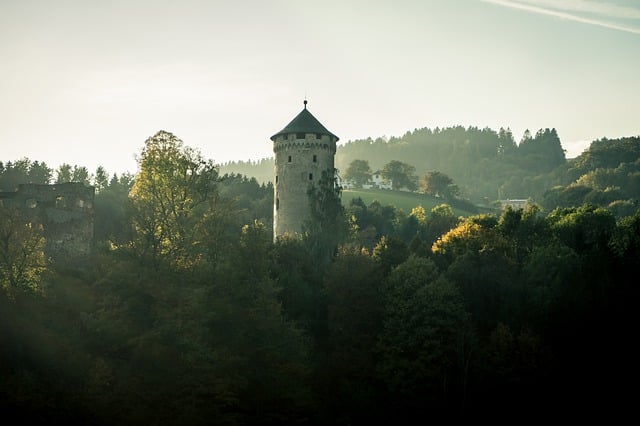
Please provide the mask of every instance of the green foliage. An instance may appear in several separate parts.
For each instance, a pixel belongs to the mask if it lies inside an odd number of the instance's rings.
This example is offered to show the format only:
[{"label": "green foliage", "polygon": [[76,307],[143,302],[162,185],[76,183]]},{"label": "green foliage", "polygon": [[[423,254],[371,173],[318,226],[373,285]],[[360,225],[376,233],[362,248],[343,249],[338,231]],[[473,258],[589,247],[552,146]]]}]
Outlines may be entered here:
[{"label": "green foliage", "polygon": [[256,179],[237,174],[225,174],[220,177],[218,185],[218,189],[220,196],[230,203],[229,208],[235,211],[236,219],[241,223],[246,224],[253,223],[254,220],[258,220],[266,225],[269,230],[273,225],[273,187],[271,183],[260,185]]},{"label": "green foliage", "polygon": [[4,164],[0,161],[0,191],[15,191],[19,184],[29,183],[42,184],[48,184],[52,176],[52,169],[47,166],[45,162],[32,161],[26,157],[12,162],[10,161]]},{"label": "green foliage", "polygon": [[[412,256],[389,274],[386,294],[385,313],[383,319],[383,327],[378,343],[381,359],[379,366],[380,373],[390,388],[397,396],[405,399],[407,404],[421,399],[417,395],[426,395],[437,401],[447,396],[459,376],[456,371],[460,341],[463,337],[464,325],[468,320],[460,294],[453,284],[439,278],[438,269],[431,260]],[[429,399],[422,399],[422,403],[430,403]]]},{"label": "green foliage", "polygon": [[612,248],[618,255],[621,259],[625,259],[633,264],[640,262],[640,211],[636,211],[635,215],[622,219],[617,227],[612,240]]},{"label": "green foliage", "polygon": [[513,154],[517,149],[517,145],[515,141],[512,133],[510,129],[499,128],[498,137],[498,155],[503,156]]},{"label": "green foliage", "polygon": [[312,335],[317,336],[325,334],[325,324],[326,312],[324,298],[322,291],[322,276],[316,274],[317,268],[316,261],[310,254],[308,245],[295,237],[277,239],[271,251],[271,275],[276,282],[279,289],[278,298],[282,306],[285,317],[294,321]]},{"label": "green foliage", "polygon": [[200,217],[197,213],[198,209],[206,209],[211,206],[207,202],[215,197],[218,174],[213,162],[204,160],[200,153],[190,147],[184,147],[182,141],[169,132],[160,131],[147,140],[139,159],[139,170],[129,195],[133,203],[134,215],[134,223],[136,231],[135,248],[142,257],[156,261],[162,257],[167,257],[187,268],[194,259],[191,250]]},{"label": "green foliage", "polygon": [[388,205],[384,206],[376,200],[367,206],[361,198],[353,199],[352,200],[346,212],[352,217],[356,230],[355,240],[363,247],[368,250],[372,250],[382,236],[396,233],[396,224],[400,213],[392,206]]},{"label": "green foliage", "polygon": [[333,256],[338,246],[348,238],[351,226],[341,201],[341,193],[342,189],[337,182],[336,169],[323,171],[318,183],[310,186],[308,192],[310,207],[310,216],[303,227],[304,238],[310,248],[311,253],[320,265],[326,264]]},{"label": "green foliage", "polygon": [[427,218],[426,227],[424,238],[425,243],[429,245],[429,247],[439,238],[444,234],[458,225],[459,218],[455,216],[453,208],[447,204],[440,204],[432,208]]},{"label": "green foliage", "polygon": [[384,179],[392,183],[392,186],[394,190],[405,188],[411,191],[415,190],[417,187],[417,178],[415,174],[415,167],[407,163],[396,160],[392,160],[384,166],[381,173]]},{"label": "green foliage", "polygon": [[499,321],[506,322],[508,317],[515,321],[520,320],[514,313],[520,310],[522,289],[517,279],[517,268],[513,248],[495,225],[495,218],[480,216],[469,218],[434,242],[432,249],[436,263],[446,270],[446,277],[459,288],[464,298],[468,310],[473,313],[479,329],[483,332],[493,328]]},{"label": "green foliage", "polygon": [[[391,158],[415,168],[414,172],[421,176],[436,169],[457,183],[450,188],[456,193],[463,193],[469,199],[467,205],[460,204],[458,209],[477,213],[471,207],[475,205],[489,206],[497,199],[531,199],[549,211],[557,207],[576,207],[588,201],[606,207],[612,202],[628,200],[632,202],[640,198],[640,172],[638,168],[640,137],[595,140],[578,158],[567,160],[556,129],[540,129],[533,135],[527,129],[518,146],[509,129],[497,131],[485,128],[455,126],[441,129],[419,128],[400,137],[354,140],[339,146],[336,156],[336,167],[344,173],[355,160],[367,162],[373,170],[382,169]],[[272,163],[265,159],[254,163],[237,163],[224,170],[239,171],[248,176],[254,176],[262,182],[272,179]],[[585,186],[602,191],[619,187],[620,193],[593,194],[589,191],[570,190],[560,198],[554,187],[564,188],[570,185]],[[375,195],[381,203],[392,204],[406,212],[420,203],[404,206],[403,195],[387,200],[385,195]],[[372,201],[364,190],[353,192],[368,203]],[[596,176],[581,177],[597,169],[604,169]]]},{"label": "green foliage", "polygon": [[18,210],[0,206],[0,289],[10,298],[15,297],[16,292],[25,291],[37,292],[42,290],[41,281],[41,276],[48,266],[48,261],[44,252],[44,239],[42,226],[36,223],[29,222]]},{"label": "green foliage", "polygon": [[526,160],[519,163],[524,167],[535,172],[548,172],[565,163],[566,159],[558,136],[555,128],[551,129],[540,129],[532,139],[530,136],[524,137],[518,147],[517,156]]},{"label": "green foliage", "polygon": [[549,365],[548,352],[542,345],[540,337],[525,329],[516,333],[507,325],[499,323],[492,332],[486,344],[482,349],[481,357],[482,363],[481,369],[485,372],[491,372],[491,379],[498,391],[508,393],[516,390],[525,394],[527,387],[534,387],[540,383],[544,383]]},{"label": "green foliage", "polygon": [[460,255],[470,250],[478,252],[483,248],[484,244],[482,237],[486,230],[476,221],[468,218],[455,228],[450,230],[435,242],[432,247],[432,251],[436,254],[442,256],[447,256],[450,260],[452,256]]},{"label": "green foliage", "polygon": [[599,250],[607,247],[616,224],[615,218],[608,210],[587,205],[577,208],[557,209],[550,213],[548,217],[552,232],[556,235],[567,245],[582,252],[587,250],[599,252]]},{"label": "green foliage", "polygon": [[91,349],[98,355],[87,373],[92,392],[91,402],[104,410],[105,418],[132,423],[155,420],[167,424],[207,424],[214,418],[222,424],[250,424],[259,420],[276,424],[297,418],[308,408],[310,394],[306,383],[309,372],[307,341],[293,322],[282,317],[276,283],[270,276],[271,236],[262,223],[245,225],[234,243],[212,263],[201,263],[189,274],[165,268],[161,271],[116,252],[107,252],[96,266],[98,307],[84,322],[91,337]]},{"label": "green foliage", "polygon": [[132,221],[133,211],[132,202],[128,195],[132,185],[133,177],[129,175],[125,174],[120,177],[114,174],[110,181],[95,194],[94,201],[95,208],[94,225],[94,237],[97,248],[114,247],[129,247],[134,239]]},{"label": "green foliage", "polygon": [[[519,148],[515,143],[509,129],[496,132],[487,128],[481,129],[474,127],[465,128],[457,126],[443,129],[417,129],[398,138],[392,138],[387,141],[381,140],[361,140],[351,141],[339,147],[336,157],[336,166],[343,171],[355,159],[367,160],[373,169],[380,168],[387,164],[389,158],[413,165],[418,175],[422,176],[430,171],[436,170],[449,176],[456,182],[458,190],[477,204],[487,204],[502,192],[502,197],[515,198],[536,197],[551,185],[558,182],[558,178],[538,179],[540,167],[545,167],[545,173],[550,170],[548,163],[541,165],[529,155],[518,155]],[[551,145],[542,151],[557,161],[558,153]],[[552,139],[553,131],[549,132],[548,139]],[[535,143],[535,147],[545,145]]]},{"label": "green foliage", "polygon": [[[201,306],[209,312],[206,319],[211,328],[210,341],[211,349],[225,356],[229,372],[230,386],[243,386],[238,393],[240,408],[251,421],[273,418],[268,422],[277,423],[283,420],[277,417],[285,414],[289,419],[306,403],[308,391],[305,387],[305,377],[308,373],[306,362],[306,341],[294,323],[284,320],[277,297],[278,289],[269,275],[269,249],[272,238],[263,225],[257,222],[243,227],[239,243],[227,259],[216,266],[214,280],[206,296],[208,306]],[[231,374],[240,376],[234,378]]]},{"label": "green foliage", "polygon": [[546,194],[542,204],[548,209],[552,210],[554,205],[558,208],[564,207],[567,208],[581,205],[583,199],[591,193],[592,189],[588,187],[575,184],[573,184],[566,187],[558,187],[554,188],[554,192],[557,194],[550,199],[548,193]]},{"label": "green foliage", "polygon": [[353,182],[353,183],[356,188],[360,188],[368,182],[371,178],[371,169],[368,162],[364,160],[354,159],[349,165],[345,172],[344,177],[345,180]]},{"label": "green foliage", "polygon": [[576,251],[558,242],[552,242],[547,244],[534,246],[523,260],[521,274],[527,294],[527,300],[524,314],[527,318],[526,322],[536,330],[543,331],[548,327],[553,327],[552,317],[558,312],[569,308],[564,302],[565,298],[572,298],[570,285],[578,275],[580,262]]},{"label": "green foliage", "polygon": [[[359,198],[367,205],[375,202],[387,208],[408,213],[415,207],[422,206],[428,211],[437,206],[443,203],[442,199],[419,193],[402,191],[393,191],[377,189],[362,189],[358,190],[352,189],[344,189],[342,192],[344,204],[348,206],[351,200]],[[467,210],[462,205],[460,208],[449,204],[453,209],[455,216],[467,216],[478,213],[477,211]]]},{"label": "green foliage", "polygon": [[327,418],[336,418],[336,414],[348,413],[348,421],[359,423],[366,419],[373,420],[379,383],[372,374],[377,365],[376,342],[381,329],[384,306],[381,268],[374,260],[362,251],[342,249],[325,275],[323,286],[327,304],[327,337],[319,342],[321,350],[326,350],[326,362],[320,365],[318,380],[322,395],[332,395],[332,403],[325,407]]},{"label": "green foliage", "polygon": [[419,205],[411,210],[409,216],[415,218],[418,224],[422,226],[426,226],[427,224],[427,213],[423,206]]},{"label": "green foliage", "polygon": [[392,269],[405,261],[409,255],[408,247],[402,240],[397,237],[383,235],[374,248],[371,256],[377,261],[386,272],[392,271]]},{"label": "green foliage", "polygon": [[51,181],[52,175],[52,169],[47,166],[44,162],[33,161],[29,168],[29,178],[31,183],[42,184],[47,184]]},{"label": "green foliage", "polygon": [[67,163],[62,163],[56,171],[56,179],[55,183],[62,183],[71,182],[72,180],[72,169],[71,165]]},{"label": "green foliage", "polygon": [[[521,210],[506,209],[499,214],[474,215],[417,193],[405,209],[380,195],[397,191],[341,192],[330,175],[310,193],[314,211],[307,240],[283,239],[273,242],[271,232],[272,186],[236,173],[218,177],[213,166],[165,131],[144,148],[139,175],[108,176],[103,169],[95,201],[97,250],[82,266],[41,263],[41,229],[0,208],[1,251],[0,334],[0,402],[8,418],[14,413],[36,422],[99,424],[410,424],[414,416],[494,418],[497,411],[535,412],[541,415],[576,414],[565,395],[573,395],[584,405],[609,414],[634,405],[628,393],[628,371],[636,362],[633,351],[624,350],[635,331],[636,274],[640,263],[640,218],[637,208],[638,171],[635,139],[598,142],[581,157],[543,175],[531,170],[547,166],[528,163],[537,155],[560,159],[553,130],[524,138],[521,153],[509,131],[454,128],[411,131],[399,139],[346,143],[345,152],[359,149],[380,155],[378,167],[389,159],[422,158],[416,170],[443,170],[466,190],[495,192],[497,181],[508,191],[550,189],[542,210],[534,201]],[[37,175],[46,180],[46,166],[26,159],[0,165],[0,184],[9,191]],[[165,232],[158,256],[133,256],[129,247],[141,248],[145,228],[155,237]],[[32,269],[20,278],[8,266],[25,258],[32,246]],[[454,173],[431,162],[458,166]],[[358,194],[342,207],[341,195]],[[580,205],[587,198],[595,205]]]},{"label": "green foliage", "polygon": [[109,178],[108,174],[103,166],[99,166],[96,170],[94,181],[94,185],[96,193],[99,193],[109,186]]},{"label": "green foliage", "polygon": [[498,228],[502,235],[510,241],[516,257],[519,261],[526,257],[539,244],[545,244],[550,232],[546,222],[540,213],[540,209],[536,204],[531,204],[522,209],[514,210],[508,206],[502,213],[498,221]]},{"label": "green foliage", "polygon": [[617,200],[612,202],[607,206],[608,210],[612,212],[616,218],[624,218],[629,217],[634,215],[638,210],[637,202],[634,200]]},{"label": "green foliage", "polygon": [[273,182],[273,158],[264,158],[256,161],[232,161],[220,164],[219,167],[219,172],[221,176],[227,174],[232,175],[242,175],[255,178],[262,186]]},{"label": "green foliage", "polygon": [[634,137],[625,137],[617,139],[612,139],[604,138],[593,141],[587,150],[578,157],[572,167],[579,170],[579,172],[584,173],[601,168],[607,169],[611,168],[615,168],[622,163],[632,163],[640,159],[640,136]]},{"label": "green foliage", "polygon": [[73,182],[80,182],[86,185],[90,185],[90,181],[91,177],[87,168],[83,166],[74,166],[72,173],[71,180]]},{"label": "green foliage", "polygon": [[442,197],[447,199],[452,198],[458,195],[459,191],[456,185],[452,185],[453,181],[450,177],[443,173],[436,171],[432,171],[423,176],[420,182],[421,191],[429,195],[436,197]]}]

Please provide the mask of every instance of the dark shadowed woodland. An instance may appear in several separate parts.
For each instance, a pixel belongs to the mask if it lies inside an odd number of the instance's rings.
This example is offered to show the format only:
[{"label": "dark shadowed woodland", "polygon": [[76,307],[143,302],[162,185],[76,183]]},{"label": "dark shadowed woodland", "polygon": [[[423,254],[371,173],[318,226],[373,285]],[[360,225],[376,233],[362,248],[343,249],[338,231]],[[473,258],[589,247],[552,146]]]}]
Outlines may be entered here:
[{"label": "dark shadowed woodland", "polygon": [[[272,162],[216,164],[169,132],[160,131],[143,143],[136,174],[116,174],[64,164],[55,170],[26,158],[0,163],[0,358],[0,408],[6,418],[19,418],[24,424],[298,425],[413,424],[444,420],[523,420],[606,416],[611,421],[635,408],[635,307],[640,256],[640,137],[595,140],[578,158],[566,159],[556,129],[543,129],[516,142],[509,131],[458,127],[443,129],[418,129],[399,138],[351,141],[337,148],[336,171],[309,189],[311,215],[302,237],[273,239]],[[88,251],[53,255],[50,225],[9,200],[20,184],[60,184],[78,181],[96,192],[88,211],[94,223]],[[393,205],[346,198],[338,184],[353,164],[352,178],[361,183],[377,169],[424,197],[426,205],[405,211]],[[527,199],[524,208],[500,208],[498,199]]]}]

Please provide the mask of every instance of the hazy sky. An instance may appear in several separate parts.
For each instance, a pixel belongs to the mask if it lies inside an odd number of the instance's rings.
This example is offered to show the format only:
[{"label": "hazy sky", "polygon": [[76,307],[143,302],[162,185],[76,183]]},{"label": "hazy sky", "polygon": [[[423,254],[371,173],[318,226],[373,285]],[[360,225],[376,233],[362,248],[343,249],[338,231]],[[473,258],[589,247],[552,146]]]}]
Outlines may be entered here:
[{"label": "hazy sky", "polygon": [[170,131],[217,163],[233,160],[259,159],[272,156],[271,135],[282,129],[302,108],[305,95],[311,112],[343,142],[359,138],[401,135],[416,128],[453,126],[510,127],[518,142],[525,129],[556,128],[569,158],[581,153],[593,139],[640,135],[640,0],[465,0],[323,1],[73,0],[0,0],[0,162],[23,158],[42,161],[55,168],[64,162],[88,167],[92,173],[101,164],[111,173],[136,172],[136,158],[147,139],[159,130]]}]

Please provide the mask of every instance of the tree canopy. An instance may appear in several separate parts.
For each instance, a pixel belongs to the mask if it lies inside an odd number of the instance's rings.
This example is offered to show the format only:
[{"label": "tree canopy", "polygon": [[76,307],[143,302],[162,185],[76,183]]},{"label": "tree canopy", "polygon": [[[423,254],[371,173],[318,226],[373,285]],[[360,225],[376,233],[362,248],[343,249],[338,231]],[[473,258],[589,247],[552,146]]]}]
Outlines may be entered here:
[{"label": "tree canopy", "polygon": [[[389,204],[357,198],[343,204],[334,169],[308,191],[311,213],[305,239],[272,239],[273,187],[241,174],[219,174],[216,166],[173,134],[161,131],[144,142],[137,174],[110,175],[104,170],[88,178],[101,186],[95,197],[95,228],[92,254],[76,262],[49,262],[43,252],[43,229],[37,221],[8,208],[16,185],[47,176],[45,166],[27,159],[0,164],[0,185],[8,190],[0,201],[0,404],[7,418],[17,416],[31,423],[76,424],[229,424],[415,424],[416,420],[511,421],[524,413],[536,418],[633,415],[633,394],[629,392],[629,372],[637,361],[634,350],[624,350],[635,332],[636,271],[640,265],[640,214],[634,193],[638,159],[632,156],[639,139],[597,142],[589,153],[548,173],[515,175],[506,190],[555,176],[546,205],[530,202],[525,207],[457,217],[447,198],[431,209],[419,206],[408,212]],[[405,135],[405,141],[453,136],[462,159],[477,158],[478,168],[467,162],[469,169],[499,175],[501,170],[483,167],[521,161],[509,131],[501,132],[498,151],[492,131],[463,129],[421,130]],[[612,194],[624,194],[624,207],[582,202],[586,197],[603,202]],[[369,141],[370,150],[398,149],[399,141]],[[554,143],[553,131],[540,134]],[[625,161],[612,160],[622,151]]]},{"label": "tree canopy", "polygon": [[368,182],[371,178],[371,169],[368,162],[365,160],[356,159],[351,162],[344,175],[344,179],[353,183],[356,188],[360,188]]},{"label": "tree canopy", "polygon": [[200,153],[189,147],[185,147],[180,139],[167,131],[160,131],[147,140],[139,158],[139,171],[135,179],[129,195],[133,203],[136,234],[135,246],[139,254],[154,259],[167,256],[179,262],[189,260],[194,234],[198,228],[197,224],[201,219],[200,207],[206,209],[211,206],[207,204],[216,194],[217,169],[211,160],[205,160]]},{"label": "tree canopy", "polygon": [[411,190],[415,190],[417,187],[417,178],[415,174],[415,167],[407,163],[396,160],[392,160],[385,165],[381,173],[384,179],[391,182],[393,189],[398,190],[404,188]]}]

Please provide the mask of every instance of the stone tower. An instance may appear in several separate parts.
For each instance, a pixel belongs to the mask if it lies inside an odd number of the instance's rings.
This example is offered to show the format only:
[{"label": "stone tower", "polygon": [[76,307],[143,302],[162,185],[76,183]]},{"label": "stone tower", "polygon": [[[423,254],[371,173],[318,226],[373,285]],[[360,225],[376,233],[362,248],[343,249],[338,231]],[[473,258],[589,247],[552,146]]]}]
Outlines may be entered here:
[{"label": "stone tower", "polygon": [[287,234],[293,235],[302,233],[305,221],[309,219],[310,211],[309,201],[307,192],[310,186],[317,182],[321,177],[323,171],[334,171],[334,159],[338,137],[326,129],[309,111],[305,100],[303,110],[286,126],[280,131],[271,137],[275,156],[274,175],[274,210],[273,223],[274,239]]}]

